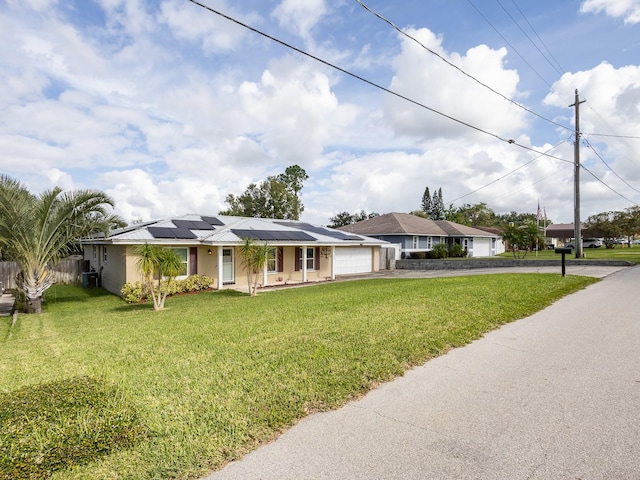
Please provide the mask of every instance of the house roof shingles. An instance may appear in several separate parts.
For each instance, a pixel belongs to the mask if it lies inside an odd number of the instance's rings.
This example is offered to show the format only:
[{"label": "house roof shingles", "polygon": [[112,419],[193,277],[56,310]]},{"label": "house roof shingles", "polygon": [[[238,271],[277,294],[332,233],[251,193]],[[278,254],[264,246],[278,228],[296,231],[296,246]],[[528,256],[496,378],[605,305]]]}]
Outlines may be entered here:
[{"label": "house roof shingles", "polygon": [[462,237],[483,237],[500,236],[482,230],[471,227],[444,220],[432,220],[405,213],[389,213],[337,228],[339,230],[362,235],[416,235]]}]

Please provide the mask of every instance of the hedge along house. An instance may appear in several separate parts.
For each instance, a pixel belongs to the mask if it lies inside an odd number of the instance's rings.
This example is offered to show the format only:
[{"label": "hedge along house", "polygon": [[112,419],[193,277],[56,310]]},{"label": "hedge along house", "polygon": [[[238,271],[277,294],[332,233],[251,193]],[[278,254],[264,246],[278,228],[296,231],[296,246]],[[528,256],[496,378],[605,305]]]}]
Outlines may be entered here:
[{"label": "hedge along house", "polygon": [[260,284],[266,286],[319,281],[335,279],[337,275],[375,272],[379,270],[379,250],[386,242],[360,235],[346,233],[298,221],[224,216],[185,215],[175,218],[137,224],[83,240],[85,264],[98,274],[102,287],[117,295],[125,283],[138,281],[142,278],[137,263],[139,258],[135,252],[137,246],[146,243],[158,244],[175,250],[183,261],[182,278],[195,274],[205,275],[214,279],[213,288],[247,288],[247,276],[242,260],[237,254],[237,248],[244,244],[246,238],[254,239],[257,244],[267,243],[271,247]]},{"label": "hedge along house", "polygon": [[445,243],[450,247],[454,244],[458,244],[467,251],[469,257],[485,257],[494,256],[505,251],[501,235],[444,220],[432,220],[405,213],[389,213],[361,221],[354,224],[339,227],[339,230],[353,234],[365,235],[382,240],[399,246],[402,258],[408,258],[411,254],[431,251],[436,244]]}]

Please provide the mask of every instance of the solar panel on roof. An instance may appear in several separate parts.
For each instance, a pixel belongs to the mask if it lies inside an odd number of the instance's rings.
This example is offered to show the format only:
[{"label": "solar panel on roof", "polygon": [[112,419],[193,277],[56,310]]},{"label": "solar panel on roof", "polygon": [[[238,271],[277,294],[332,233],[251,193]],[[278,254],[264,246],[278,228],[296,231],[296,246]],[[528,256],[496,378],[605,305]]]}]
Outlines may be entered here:
[{"label": "solar panel on roof", "polygon": [[316,226],[302,222],[298,223],[293,223],[275,222],[284,225],[293,226],[302,230],[331,237],[340,240],[346,240],[344,241],[353,240],[358,241],[363,239],[359,236],[347,234],[343,232]]},{"label": "solar panel on roof", "polygon": [[215,230],[215,228],[209,223],[205,221],[201,220],[172,220],[172,223],[177,226],[175,227],[196,230]]},{"label": "solar panel on roof", "polygon": [[317,241],[314,237],[303,232],[293,231],[269,230],[236,229],[232,229],[232,232],[239,237],[244,238],[251,238],[264,241],[274,240],[275,241],[284,241],[288,240],[299,241]]},{"label": "solar panel on roof", "polygon": [[215,217],[206,216],[202,216],[204,217],[201,217],[203,221],[213,226],[223,226],[225,225],[222,221]]},{"label": "solar panel on roof", "polygon": [[154,238],[159,239],[193,239],[197,238],[195,234],[188,229],[184,228],[151,227],[148,227],[148,231]]}]

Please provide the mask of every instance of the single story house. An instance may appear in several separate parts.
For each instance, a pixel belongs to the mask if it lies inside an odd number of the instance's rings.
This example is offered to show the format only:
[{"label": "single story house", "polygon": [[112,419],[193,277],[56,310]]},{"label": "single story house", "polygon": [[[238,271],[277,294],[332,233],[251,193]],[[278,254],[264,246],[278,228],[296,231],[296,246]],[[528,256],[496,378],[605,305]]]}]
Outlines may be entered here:
[{"label": "single story house", "polygon": [[494,256],[505,251],[502,237],[498,233],[490,232],[444,220],[432,220],[405,213],[389,213],[337,228],[342,231],[354,234],[364,235],[386,241],[399,246],[401,258],[405,258],[414,253],[431,251],[436,244],[444,243],[448,245],[459,244],[465,249],[470,257],[483,257]]},{"label": "single story house", "polygon": [[180,217],[136,224],[113,231],[106,235],[98,235],[82,240],[86,268],[96,272],[103,288],[118,295],[124,283],[141,280],[135,249],[140,244],[153,243],[174,249],[185,262],[181,278],[194,274],[206,275],[214,279],[213,288],[247,287],[246,271],[235,251],[247,238],[255,239],[257,243],[267,243],[271,248],[260,285],[267,286],[335,279],[336,275],[374,272],[380,269],[380,248],[387,242],[361,235],[351,234],[298,221],[227,216],[184,215]]}]

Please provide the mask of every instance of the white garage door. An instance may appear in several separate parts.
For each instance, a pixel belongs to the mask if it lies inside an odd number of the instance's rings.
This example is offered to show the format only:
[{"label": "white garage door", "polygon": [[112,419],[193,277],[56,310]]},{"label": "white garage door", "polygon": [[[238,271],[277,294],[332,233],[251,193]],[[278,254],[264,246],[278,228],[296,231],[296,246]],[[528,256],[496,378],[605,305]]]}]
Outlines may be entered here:
[{"label": "white garage door", "polygon": [[491,256],[491,238],[473,238],[473,257],[486,257]]},{"label": "white garage door", "polygon": [[338,275],[343,274],[368,273],[372,272],[372,249],[365,247],[355,247],[351,248],[343,247],[336,247],[335,252],[335,274]]}]

